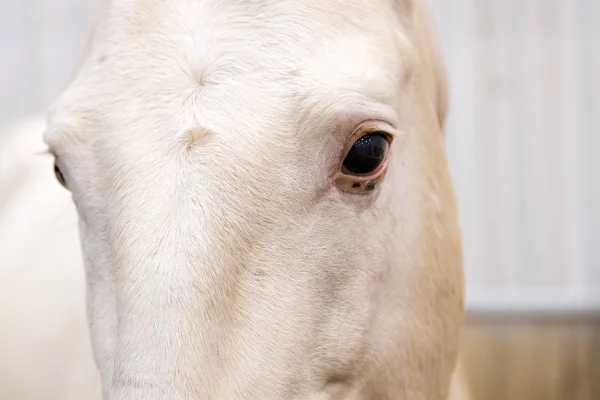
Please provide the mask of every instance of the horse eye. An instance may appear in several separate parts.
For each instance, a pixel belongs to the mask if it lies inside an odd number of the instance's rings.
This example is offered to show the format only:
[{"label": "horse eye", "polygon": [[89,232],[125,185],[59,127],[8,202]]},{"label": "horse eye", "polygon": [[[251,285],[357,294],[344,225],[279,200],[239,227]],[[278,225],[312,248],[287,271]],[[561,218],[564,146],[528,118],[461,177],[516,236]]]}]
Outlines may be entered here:
[{"label": "horse eye", "polygon": [[64,176],[60,170],[56,163],[54,163],[54,171],[56,178],[61,185],[67,189],[68,189]]},{"label": "horse eye", "polygon": [[355,175],[365,175],[373,172],[383,163],[389,148],[389,136],[382,132],[376,131],[360,137],[354,144],[346,156],[343,163],[344,172]]}]

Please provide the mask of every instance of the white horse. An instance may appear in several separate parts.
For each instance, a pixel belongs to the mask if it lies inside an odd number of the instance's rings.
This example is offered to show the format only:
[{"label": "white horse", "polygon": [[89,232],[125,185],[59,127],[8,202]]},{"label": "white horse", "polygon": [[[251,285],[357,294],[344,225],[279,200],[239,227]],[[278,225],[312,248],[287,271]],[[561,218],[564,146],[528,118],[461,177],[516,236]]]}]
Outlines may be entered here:
[{"label": "white horse", "polygon": [[104,5],[86,57],[73,84],[52,108],[44,138],[56,160],[57,180],[71,191],[77,212],[87,281],[88,316],[94,353],[105,399],[444,399],[448,393],[457,354],[463,307],[461,255],[454,197],[443,149],[442,130],[446,109],[445,78],[427,6],[423,0],[335,1],[219,1],[113,0]]}]

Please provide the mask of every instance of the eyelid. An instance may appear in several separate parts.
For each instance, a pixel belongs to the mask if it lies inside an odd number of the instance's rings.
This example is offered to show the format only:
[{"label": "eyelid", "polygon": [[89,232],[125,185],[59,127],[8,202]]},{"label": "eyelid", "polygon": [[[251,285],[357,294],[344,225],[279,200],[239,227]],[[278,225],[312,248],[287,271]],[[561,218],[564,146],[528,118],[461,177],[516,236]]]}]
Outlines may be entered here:
[{"label": "eyelid", "polygon": [[399,134],[397,129],[390,124],[384,121],[380,120],[376,120],[368,120],[363,122],[356,127],[352,135],[352,139],[357,139],[363,135],[377,131],[387,134],[392,139]]}]

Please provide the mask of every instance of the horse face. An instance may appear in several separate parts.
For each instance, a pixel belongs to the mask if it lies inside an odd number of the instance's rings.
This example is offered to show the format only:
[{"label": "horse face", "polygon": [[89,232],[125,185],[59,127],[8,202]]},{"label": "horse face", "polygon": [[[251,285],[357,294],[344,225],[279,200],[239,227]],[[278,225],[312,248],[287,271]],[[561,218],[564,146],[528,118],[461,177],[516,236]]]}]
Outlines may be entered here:
[{"label": "horse face", "polygon": [[403,2],[317,1],[313,2],[113,1],[104,10],[77,78],[52,109],[45,138],[56,158],[56,177],[71,191],[79,216],[79,228],[87,275],[89,324],[106,399],[312,398],[319,395],[438,399],[445,395],[453,366],[462,306],[459,239],[440,131],[443,96],[425,8]]}]

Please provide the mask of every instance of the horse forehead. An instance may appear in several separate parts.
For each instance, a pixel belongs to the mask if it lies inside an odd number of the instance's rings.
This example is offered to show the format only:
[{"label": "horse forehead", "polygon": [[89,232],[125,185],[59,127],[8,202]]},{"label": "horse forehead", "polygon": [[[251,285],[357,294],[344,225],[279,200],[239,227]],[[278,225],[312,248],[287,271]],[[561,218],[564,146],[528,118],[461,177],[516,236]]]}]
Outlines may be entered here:
[{"label": "horse forehead", "polygon": [[[114,8],[104,22],[109,29],[100,30],[96,40],[104,42],[103,51],[97,52],[96,58],[124,59],[131,64],[165,63],[172,66],[176,63],[187,64],[191,67],[216,67],[227,58],[230,62],[241,63],[240,69],[254,66],[256,70],[264,70],[264,66],[271,66],[265,71],[278,72],[277,67],[300,67],[303,62],[318,53],[345,46],[352,46],[357,51],[369,40],[371,47],[385,47],[390,41],[392,31],[397,23],[387,1],[360,2],[352,1],[341,2],[332,0],[304,1],[286,0],[251,2],[227,0],[181,0],[171,1],[136,2],[137,7],[123,7],[127,3],[114,2]],[[365,54],[357,54],[356,62]]]},{"label": "horse forehead", "polygon": [[[348,1],[345,5],[331,0],[321,0],[317,3],[281,0],[257,2],[194,0],[193,1],[115,2],[97,30],[94,45],[78,79],[56,105],[55,109],[85,108],[79,114],[94,114],[101,119],[103,110],[107,118],[127,112],[131,115],[145,115],[149,126],[151,116],[181,115],[181,110],[187,110],[186,115],[202,122],[205,127],[218,131],[222,128],[213,124],[232,119],[231,115],[246,115],[246,122],[253,125],[261,115],[271,115],[268,121],[277,122],[276,114],[300,98],[319,103],[322,97],[351,93],[378,99],[394,97],[402,67],[399,63],[398,33],[401,29],[389,9],[380,6],[388,2],[362,2]],[[243,129],[240,119],[236,117],[238,128]],[[136,7],[124,7],[128,3],[133,3]]]},{"label": "horse forehead", "polygon": [[280,35],[297,35],[303,27],[320,34],[351,27],[372,31],[377,29],[373,22],[383,23],[392,14],[397,13],[397,8],[392,6],[395,0],[375,0],[368,2],[360,0],[268,0],[254,1],[232,0],[112,0],[105,6],[99,18],[115,29],[123,28],[136,35],[154,31],[179,33],[183,30],[196,30],[203,27],[213,30],[225,27],[228,31],[240,30],[247,34],[255,32],[276,31]]}]

